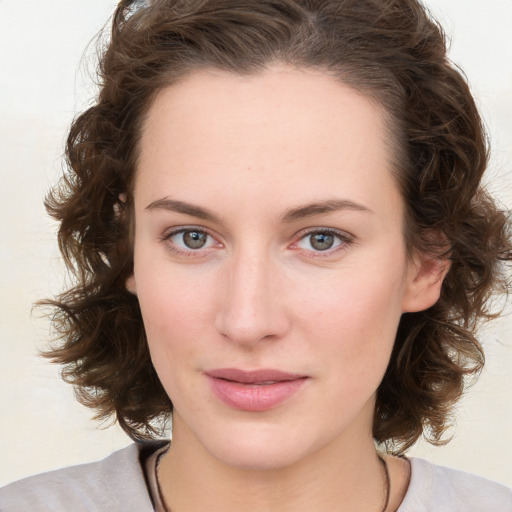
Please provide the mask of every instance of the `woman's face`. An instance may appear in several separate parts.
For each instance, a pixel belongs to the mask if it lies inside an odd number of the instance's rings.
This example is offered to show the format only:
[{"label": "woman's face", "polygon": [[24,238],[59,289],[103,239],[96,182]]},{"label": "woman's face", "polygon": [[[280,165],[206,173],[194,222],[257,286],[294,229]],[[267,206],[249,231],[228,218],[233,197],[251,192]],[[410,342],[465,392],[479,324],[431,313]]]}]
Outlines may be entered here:
[{"label": "woman's face", "polygon": [[216,71],[198,72],[161,92],[152,104],[143,128],[135,189],[135,268],[126,286],[138,296],[154,366],[174,406],[174,443],[184,440],[199,451],[231,465],[256,468],[287,466],[329,448],[345,449],[370,443],[375,394],[388,363],[401,313],[427,307],[438,297],[423,290],[420,257],[411,262],[406,256],[403,234],[403,202],[392,174],[390,152],[380,111],[364,97],[321,72],[276,67],[260,75],[241,77]]}]

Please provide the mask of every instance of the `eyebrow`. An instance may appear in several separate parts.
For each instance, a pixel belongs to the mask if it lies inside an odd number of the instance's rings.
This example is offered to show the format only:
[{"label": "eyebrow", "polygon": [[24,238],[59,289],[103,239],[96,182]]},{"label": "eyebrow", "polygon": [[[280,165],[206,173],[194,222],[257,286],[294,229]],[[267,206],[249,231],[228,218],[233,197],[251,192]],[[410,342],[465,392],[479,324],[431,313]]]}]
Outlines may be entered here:
[{"label": "eyebrow", "polygon": [[342,210],[349,210],[360,211],[370,213],[374,212],[365,206],[349,200],[336,200],[330,200],[315,202],[289,209],[283,214],[282,219],[283,223],[289,223],[309,217],[321,214],[339,211]]},{"label": "eyebrow", "polygon": [[[282,223],[291,223],[312,216],[344,210],[350,210],[374,213],[370,209],[362,205],[349,200],[342,200],[336,199],[310,203],[286,210],[281,217]],[[187,202],[170,199],[166,197],[152,202],[146,208],[146,210],[153,211],[162,210],[167,211],[171,211],[188,215],[204,220],[220,223],[220,218],[209,210]]]},{"label": "eyebrow", "polygon": [[170,199],[166,197],[152,202],[146,208],[146,210],[155,211],[160,210],[171,211],[188,215],[193,216],[200,219],[219,223],[220,219],[210,211],[206,209],[186,202]]}]

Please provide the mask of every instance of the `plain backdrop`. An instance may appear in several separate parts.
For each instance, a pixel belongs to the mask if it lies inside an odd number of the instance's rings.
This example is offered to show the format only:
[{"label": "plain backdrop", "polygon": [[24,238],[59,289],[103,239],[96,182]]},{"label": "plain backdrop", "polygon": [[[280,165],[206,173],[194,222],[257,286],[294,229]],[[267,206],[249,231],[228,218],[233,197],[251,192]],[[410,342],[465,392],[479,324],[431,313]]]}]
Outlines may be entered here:
[{"label": "plain backdrop", "polygon": [[[93,413],[75,402],[71,388],[59,379],[57,369],[37,354],[49,339],[49,324],[30,311],[35,300],[55,294],[64,287],[65,275],[55,240],[56,226],[46,216],[42,203],[43,197],[60,172],[66,131],[74,115],[89,104],[95,93],[94,83],[88,70],[94,70],[94,43],[85,51],[90,41],[107,20],[116,5],[113,0],[0,0],[0,264],[1,280],[0,311],[0,485],[24,476],[59,467],[98,459],[131,442],[116,426],[106,429],[91,420]],[[493,154],[488,180],[492,191],[506,206],[512,204],[512,0],[428,0],[427,4],[443,23],[452,41],[450,57],[465,70],[491,135]],[[512,486],[512,322],[509,302],[505,317],[481,332],[489,362],[479,382],[458,407],[458,421],[450,445],[434,449],[421,443],[410,452],[438,463],[480,474]]]}]

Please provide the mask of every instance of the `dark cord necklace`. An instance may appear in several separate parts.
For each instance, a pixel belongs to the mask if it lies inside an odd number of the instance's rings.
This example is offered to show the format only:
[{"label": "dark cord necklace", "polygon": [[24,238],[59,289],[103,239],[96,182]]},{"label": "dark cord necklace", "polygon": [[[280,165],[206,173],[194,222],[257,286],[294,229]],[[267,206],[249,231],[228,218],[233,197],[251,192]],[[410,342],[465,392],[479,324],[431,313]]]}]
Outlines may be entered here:
[{"label": "dark cord necklace", "polygon": [[386,512],[387,509],[389,504],[390,498],[391,485],[388,467],[386,462],[382,456],[378,454],[378,458],[382,465],[384,470],[385,482],[385,496],[384,505],[381,512]]}]

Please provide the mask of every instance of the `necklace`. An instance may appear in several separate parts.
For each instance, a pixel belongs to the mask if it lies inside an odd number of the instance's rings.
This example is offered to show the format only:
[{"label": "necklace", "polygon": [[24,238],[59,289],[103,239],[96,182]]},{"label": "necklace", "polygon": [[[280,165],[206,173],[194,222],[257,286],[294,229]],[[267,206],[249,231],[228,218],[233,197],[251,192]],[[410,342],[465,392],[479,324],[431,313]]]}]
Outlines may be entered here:
[{"label": "necklace", "polygon": [[[388,466],[386,462],[382,456],[378,454],[378,459],[382,466],[384,471],[384,488],[385,492],[384,497],[384,505],[381,512],[386,512],[389,504],[390,497],[391,485]],[[165,511],[166,512],[173,512],[167,505],[164,498],[162,493],[158,476],[156,476],[157,489],[159,497]]]},{"label": "necklace", "polygon": [[388,507],[390,498],[391,484],[390,480],[389,471],[387,464],[383,457],[380,455],[378,455],[378,458],[383,467],[384,471],[385,487],[385,494],[384,505],[381,512],[386,512],[386,511]]}]

